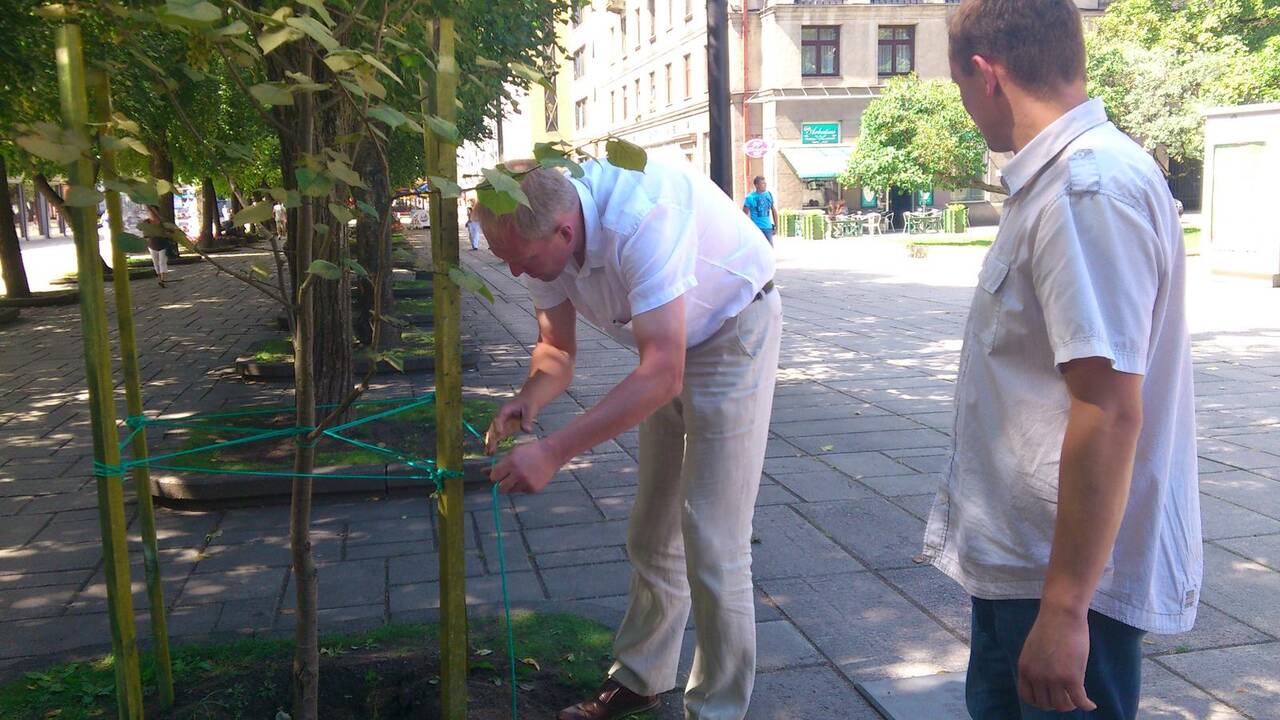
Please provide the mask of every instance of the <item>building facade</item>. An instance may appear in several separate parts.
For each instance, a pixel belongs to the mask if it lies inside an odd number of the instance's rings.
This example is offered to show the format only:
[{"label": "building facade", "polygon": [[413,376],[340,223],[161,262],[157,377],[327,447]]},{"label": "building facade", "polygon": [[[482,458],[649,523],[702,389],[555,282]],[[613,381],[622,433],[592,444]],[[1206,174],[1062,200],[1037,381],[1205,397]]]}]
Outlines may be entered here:
[{"label": "building facade", "polygon": [[[744,0],[729,3],[729,57],[735,198],[746,195],[755,176],[765,176],[781,208],[845,206],[851,210],[874,204],[942,205],[950,201],[967,202],[976,221],[997,216],[987,196],[979,191],[923,193],[915,197],[880,198],[836,183],[856,143],[862,113],[890,78],[913,73],[923,79],[949,79],[946,22],[959,3],[945,0]],[[563,25],[561,36],[565,53],[555,77],[555,97],[536,86],[521,105],[521,114],[504,120],[505,158],[528,157],[535,142],[562,140],[600,154],[608,137],[619,137],[646,148],[652,160],[681,163],[709,172],[710,154],[706,53],[706,3],[692,0],[595,0]],[[1087,15],[1100,13],[1107,0],[1075,0]]]}]

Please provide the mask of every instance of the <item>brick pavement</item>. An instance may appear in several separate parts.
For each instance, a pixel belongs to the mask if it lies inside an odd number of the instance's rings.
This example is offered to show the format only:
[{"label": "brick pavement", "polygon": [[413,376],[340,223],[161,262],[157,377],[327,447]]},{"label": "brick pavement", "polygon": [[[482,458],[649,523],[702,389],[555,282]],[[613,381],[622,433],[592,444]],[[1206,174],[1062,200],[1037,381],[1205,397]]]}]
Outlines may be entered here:
[{"label": "brick pavement", "polygon": [[[784,299],[786,327],[770,444],[756,516],[755,558],[761,670],[751,717],[878,717],[851,683],[963,669],[966,658],[967,599],[934,569],[914,563],[932,491],[945,464],[960,333],[981,250],[935,249],[928,260],[913,260],[892,240],[781,242],[778,280]],[[1273,312],[1276,290],[1202,276],[1196,261],[1191,303],[1199,405],[1206,572],[1201,618],[1193,633],[1149,640],[1143,718],[1280,718],[1280,624],[1273,606],[1280,593],[1280,325]],[[76,307],[25,311],[21,323],[0,330],[0,662],[0,676],[48,655],[99,650],[108,638]],[[502,508],[513,597],[522,605],[574,610],[615,623],[626,601],[625,519],[634,494],[635,433],[628,433],[572,463],[540,496],[507,499]],[[293,621],[285,507],[279,503],[251,507],[159,510],[161,555],[173,634],[180,638],[227,632],[280,632]],[[204,264],[179,268],[168,291],[143,282],[136,292],[147,411],[169,413],[217,410],[251,402],[288,400],[287,389],[242,383],[228,369],[236,354],[269,333],[270,303]],[[315,519],[322,624],[333,628],[431,616],[438,588],[432,507],[420,492],[374,493],[318,500]],[[499,299],[493,306],[468,298],[464,310],[468,333],[486,359],[463,380],[471,392],[504,393],[521,380],[535,333],[525,290],[486,254],[462,252],[465,261],[488,279]],[[560,426],[600,397],[634,365],[635,355],[584,325],[576,385],[539,418],[544,431]],[[498,594],[496,540],[486,494],[468,498],[467,590],[479,613],[491,611]],[[379,381],[375,395],[425,390],[426,376],[401,376]],[[147,635],[140,563],[133,573],[140,634]],[[666,715],[677,717],[678,697],[667,697]],[[816,714],[797,716],[798,702]]]}]

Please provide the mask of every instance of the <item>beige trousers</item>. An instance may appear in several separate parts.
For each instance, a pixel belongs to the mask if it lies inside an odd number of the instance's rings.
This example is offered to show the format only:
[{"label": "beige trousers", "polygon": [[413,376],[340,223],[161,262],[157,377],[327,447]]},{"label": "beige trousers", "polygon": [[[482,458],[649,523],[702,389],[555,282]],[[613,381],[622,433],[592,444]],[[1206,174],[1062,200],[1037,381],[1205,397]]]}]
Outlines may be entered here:
[{"label": "beige trousers", "polygon": [[747,711],[754,683],[756,650],[750,540],[753,512],[764,460],[780,345],[782,303],[776,290],[754,302],[707,340],[687,352],[682,395],[652,414],[640,426],[639,490],[630,517],[627,551],[633,568],[628,607],[614,643],[615,664],[609,674],[633,691],[656,695],[674,687],[685,625],[691,608],[697,637],[693,665],[685,692],[685,718],[701,720],[741,720]]}]

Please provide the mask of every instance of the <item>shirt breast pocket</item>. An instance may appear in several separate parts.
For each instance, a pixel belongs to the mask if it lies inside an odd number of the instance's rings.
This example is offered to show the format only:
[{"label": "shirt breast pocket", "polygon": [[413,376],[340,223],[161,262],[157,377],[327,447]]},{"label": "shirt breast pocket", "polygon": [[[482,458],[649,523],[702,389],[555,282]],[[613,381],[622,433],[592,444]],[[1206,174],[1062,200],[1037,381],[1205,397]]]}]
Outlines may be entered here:
[{"label": "shirt breast pocket", "polygon": [[1010,268],[1008,264],[994,255],[989,255],[980,272],[974,307],[973,330],[985,351],[990,352],[994,349],[998,339],[1000,324],[1002,288],[1005,284]]}]

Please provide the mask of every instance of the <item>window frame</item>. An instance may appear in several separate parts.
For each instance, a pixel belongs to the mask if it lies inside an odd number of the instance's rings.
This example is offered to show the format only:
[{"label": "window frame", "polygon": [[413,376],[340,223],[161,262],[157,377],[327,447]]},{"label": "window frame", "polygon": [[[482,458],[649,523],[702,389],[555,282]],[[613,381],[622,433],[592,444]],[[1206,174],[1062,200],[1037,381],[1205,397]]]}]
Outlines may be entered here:
[{"label": "window frame", "polygon": [[[877,30],[877,54],[876,58],[877,76],[883,78],[895,77],[908,75],[915,71],[916,63],[916,25],[878,25]],[[890,48],[890,60],[891,72],[881,71],[880,60],[881,49],[886,47]],[[898,68],[898,54],[897,49],[901,47],[908,47],[908,68],[904,70]],[[897,38],[895,33],[899,30],[907,30],[909,37],[904,39]],[[880,33],[886,30],[894,31],[895,37],[887,38],[880,37]]]},{"label": "window frame", "polygon": [[[840,47],[842,34],[840,25],[803,25],[801,29],[801,78],[828,78],[841,76],[841,58]],[[822,72],[822,51],[827,48],[833,49],[832,72]],[[835,35],[834,39],[827,40],[820,37],[812,40],[805,40],[804,33],[810,29],[820,36],[822,30],[833,30]],[[814,54],[814,72],[805,72],[805,52],[812,47]]]}]

